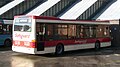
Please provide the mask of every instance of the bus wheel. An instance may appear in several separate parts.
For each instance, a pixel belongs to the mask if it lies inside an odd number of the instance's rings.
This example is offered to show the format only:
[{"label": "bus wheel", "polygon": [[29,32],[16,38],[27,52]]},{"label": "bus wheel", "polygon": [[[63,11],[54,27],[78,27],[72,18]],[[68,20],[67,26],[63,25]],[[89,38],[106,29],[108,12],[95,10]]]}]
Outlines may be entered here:
[{"label": "bus wheel", "polygon": [[12,44],[11,40],[7,39],[6,41],[5,39],[4,46],[8,47],[12,46]]},{"label": "bus wheel", "polygon": [[59,55],[63,54],[64,50],[64,46],[62,44],[58,44],[56,47],[55,54],[58,55]]},{"label": "bus wheel", "polygon": [[100,42],[96,42],[95,45],[95,50],[99,50],[100,48]]}]

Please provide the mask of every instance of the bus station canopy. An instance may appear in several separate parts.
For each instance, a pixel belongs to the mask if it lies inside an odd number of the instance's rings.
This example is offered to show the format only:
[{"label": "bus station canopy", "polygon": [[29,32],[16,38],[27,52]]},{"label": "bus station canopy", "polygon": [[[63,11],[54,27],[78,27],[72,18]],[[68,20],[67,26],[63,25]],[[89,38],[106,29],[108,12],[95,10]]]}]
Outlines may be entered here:
[{"label": "bus station canopy", "polygon": [[120,0],[114,0],[114,2],[113,2],[104,10],[99,14],[92,19],[103,20],[111,20],[120,19]]}]

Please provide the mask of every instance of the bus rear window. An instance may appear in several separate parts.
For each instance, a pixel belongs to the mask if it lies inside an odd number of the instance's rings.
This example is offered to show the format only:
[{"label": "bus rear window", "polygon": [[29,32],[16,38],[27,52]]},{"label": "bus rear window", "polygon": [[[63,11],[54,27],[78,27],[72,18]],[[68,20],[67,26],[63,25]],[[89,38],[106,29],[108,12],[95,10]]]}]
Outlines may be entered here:
[{"label": "bus rear window", "polygon": [[29,25],[14,25],[14,31],[22,31],[27,32],[31,32],[31,26]]},{"label": "bus rear window", "polygon": [[15,22],[14,27],[14,31],[20,31],[27,32],[31,32],[31,25],[32,25],[31,21],[32,23],[31,19],[27,18],[28,19],[16,19]]}]

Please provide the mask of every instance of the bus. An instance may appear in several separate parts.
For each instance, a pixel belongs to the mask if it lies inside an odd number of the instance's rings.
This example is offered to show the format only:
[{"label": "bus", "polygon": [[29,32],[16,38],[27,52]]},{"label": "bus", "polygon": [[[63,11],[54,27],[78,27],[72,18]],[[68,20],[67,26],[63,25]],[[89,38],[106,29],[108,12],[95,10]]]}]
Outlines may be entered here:
[{"label": "bus", "polygon": [[8,47],[12,46],[12,28],[13,20],[2,20],[1,18],[0,23],[0,46],[4,46]]},{"label": "bus", "polygon": [[110,31],[109,27],[110,25],[109,21],[89,21],[77,20],[61,19],[54,17],[40,16],[36,16],[28,15],[30,16],[22,15],[20,16],[16,16],[14,17],[13,28],[13,41],[12,50],[16,52],[24,53],[29,54],[38,54],[51,53],[55,53],[56,55],[60,55],[64,53],[64,51],[76,50],[83,49],[93,48],[97,50],[102,47],[112,46],[111,45]]}]

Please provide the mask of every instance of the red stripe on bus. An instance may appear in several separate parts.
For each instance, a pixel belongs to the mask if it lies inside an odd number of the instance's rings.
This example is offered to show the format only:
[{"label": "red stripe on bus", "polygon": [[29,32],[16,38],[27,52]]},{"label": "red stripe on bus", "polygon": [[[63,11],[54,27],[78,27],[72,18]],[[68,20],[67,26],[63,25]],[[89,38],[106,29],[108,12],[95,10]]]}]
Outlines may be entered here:
[{"label": "red stripe on bus", "polygon": [[45,47],[49,47],[56,46],[58,44],[69,45],[71,45],[82,44],[80,45],[85,44],[95,43],[98,39],[101,43],[104,42],[110,42],[112,40],[109,38],[101,38],[97,39],[93,38],[88,38],[90,39],[82,39],[68,40],[63,40],[49,41],[45,41],[45,45],[44,43]]},{"label": "red stripe on bus", "polygon": [[[73,45],[82,44],[80,45],[84,44],[87,44],[94,43],[98,40],[101,42],[99,43],[105,42],[109,42],[112,40],[109,38],[101,38],[97,39],[93,38],[88,38],[90,39],[82,39],[68,40],[60,40],[48,41],[44,41],[44,46],[47,47],[52,47],[57,45],[58,44],[62,44],[67,46],[68,45]],[[28,41],[29,45],[25,45],[25,43],[23,43],[27,41],[21,41],[14,40],[13,43],[14,46],[18,46],[32,48],[37,48],[36,45],[36,43],[34,42],[29,42]]]}]

